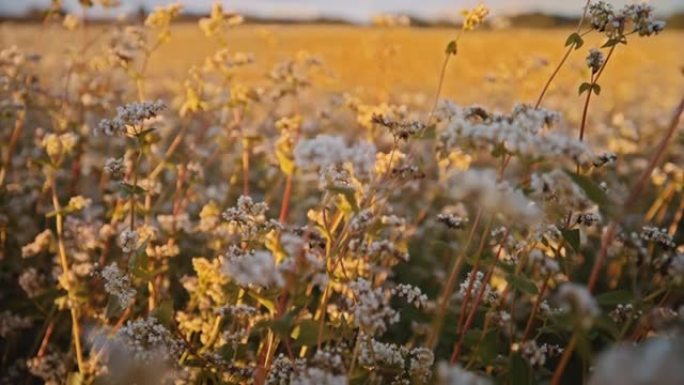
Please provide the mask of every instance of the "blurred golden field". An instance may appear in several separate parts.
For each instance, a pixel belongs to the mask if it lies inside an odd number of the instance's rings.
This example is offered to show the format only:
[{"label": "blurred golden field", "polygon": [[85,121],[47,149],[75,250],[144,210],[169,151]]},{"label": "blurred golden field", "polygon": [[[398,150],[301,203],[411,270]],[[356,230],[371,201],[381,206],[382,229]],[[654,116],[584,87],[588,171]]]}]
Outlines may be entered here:
[{"label": "blurred golden field", "polygon": [[[338,92],[352,92],[368,97],[368,102],[391,100],[395,102],[426,103],[433,97],[445,44],[456,35],[456,29],[430,28],[383,28],[330,25],[245,25],[232,30],[227,37],[229,50],[255,53],[256,63],[239,74],[245,83],[263,81],[263,76],[273,65],[303,51],[322,58],[328,73],[317,82],[317,87]],[[482,103],[507,109],[516,101],[533,102],[551,71],[562,55],[564,42],[571,31],[564,29],[512,29],[506,30],[476,31],[460,42],[457,58],[448,66],[443,96],[463,104]],[[668,109],[675,103],[684,83],[680,70],[684,65],[684,52],[681,48],[684,30],[668,30],[653,39],[634,39],[615,53],[615,63],[602,80],[604,92],[595,108],[618,109],[628,104],[644,102],[656,109]],[[217,45],[203,35],[195,23],[181,23],[173,26],[171,38],[151,59],[149,74],[159,83],[180,82],[191,65],[200,63],[217,49]],[[42,53],[45,67],[59,66],[70,47],[79,47],[80,43],[106,35],[100,26],[94,26],[84,35],[65,31],[58,26],[20,25],[5,24],[0,27],[0,43],[4,46],[15,44],[24,49]],[[577,94],[577,86],[588,77],[583,50],[602,45],[602,37],[591,34],[579,54],[571,55],[568,64],[554,81],[546,105],[564,111],[572,121],[581,110],[581,101]],[[62,76],[46,67],[45,75]]]}]

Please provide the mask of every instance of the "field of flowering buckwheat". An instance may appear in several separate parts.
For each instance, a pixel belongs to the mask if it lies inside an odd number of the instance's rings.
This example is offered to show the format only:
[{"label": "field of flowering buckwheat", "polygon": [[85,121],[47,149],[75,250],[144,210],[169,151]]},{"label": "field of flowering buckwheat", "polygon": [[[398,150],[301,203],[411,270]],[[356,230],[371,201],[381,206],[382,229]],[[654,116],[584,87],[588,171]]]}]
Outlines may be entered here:
[{"label": "field of flowering buckwheat", "polygon": [[416,30],[401,16],[378,16],[373,27],[252,25],[217,4],[197,23],[178,22],[183,8],[176,4],[159,7],[142,21],[122,20],[90,24],[87,8],[115,5],[116,1],[82,1],[83,15],[47,13],[43,25],[0,25],[0,385],[322,384],[557,385],[684,385],[684,139],[680,117],[684,110],[683,32],[668,30],[647,3],[616,7],[604,1],[587,1],[578,26],[571,30],[491,30],[489,9],[483,4],[463,12],[460,28]]}]

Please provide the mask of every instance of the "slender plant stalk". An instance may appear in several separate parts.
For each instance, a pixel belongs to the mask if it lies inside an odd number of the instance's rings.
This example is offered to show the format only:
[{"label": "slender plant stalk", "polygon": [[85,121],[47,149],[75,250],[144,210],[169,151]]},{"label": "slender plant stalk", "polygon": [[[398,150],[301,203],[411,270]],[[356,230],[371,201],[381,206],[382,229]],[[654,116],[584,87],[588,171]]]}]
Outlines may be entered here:
[{"label": "slender plant stalk", "polygon": [[472,226],[467,237],[466,243],[464,245],[462,251],[454,261],[446,284],[438,300],[438,308],[433,323],[432,329],[428,339],[427,338],[426,346],[431,349],[434,349],[436,343],[442,328],[448,304],[455,286],[465,255],[481,219],[482,211],[479,207]]},{"label": "slender plant stalk", "polygon": [[[545,84],[539,96],[535,105],[535,108],[539,108],[547,91],[548,91],[549,87],[570,55],[571,52],[575,49],[574,45],[570,45],[566,50],[566,52],[561,60],[554,70],[549,78]],[[579,32],[586,16],[587,11],[591,0],[587,0],[587,1],[583,9],[583,12],[581,16],[576,29],[576,33],[580,33]]]},{"label": "slender plant stalk", "polygon": [[50,171],[48,178],[52,194],[52,201],[55,213],[56,223],[56,229],[58,245],[58,250],[60,265],[62,269],[62,276],[60,281],[67,293],[69,300],[69,306],[72,322],[72,327],[73,341],[79,372],[82,376],[85,372],[83,356],[83,352],[80,337],[79,312],[76,303],[76,299],[73,297],[74,293],[69,280],[70,274],[68,260],[64,241],[63,216],[62,207],[59,201],[54,173],[54,171]]}]

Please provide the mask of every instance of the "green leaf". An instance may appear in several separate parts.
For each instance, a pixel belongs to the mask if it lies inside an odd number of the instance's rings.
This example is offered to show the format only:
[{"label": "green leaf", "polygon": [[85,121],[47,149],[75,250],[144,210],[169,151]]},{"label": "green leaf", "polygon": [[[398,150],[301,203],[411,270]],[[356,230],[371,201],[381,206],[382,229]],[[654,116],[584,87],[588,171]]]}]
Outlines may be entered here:
[{"label": "green leaf", "polygon": [[330,340],[333,336],[333,334],[329,327],[324,323],[321,331],[319,322],[312,319],[307,319],[299,322],[292,331],[291,337],[295,340],[294,345],[298,347],[303,346],[312,346],[317,344],[319,336],[319,331],[321,334],[321,343]]},{"label": "green leaf", "polygon": [[592,87],[592,91],[597,95],[599,95],[601,91],[601,88],[599,84],[594,83]]},{"label": "green leaf", "polygon": [[584,40],[582,38],[579,34],[579,33],[575,32],[568,36],[568,37],[565,44],[566,47],[570,46],[574,46],[574,49],[578,49],[584,44]]},{"label": "green leaf", "polygon": [[580,95],[589,90],[592,89],[592,84],[588,82],[583,82],[579,87],[578,93]]},{"label": "green leaf", "polygon": [[629,303],[633,301],[634,297],[633,293],[625,290],[617,290],[603,293],[596,296],[596,301],[601,305],[608,305],[606,306],[615,305]]},{"label": "green leaf", "polygon": [[538,290],[535,284],[529,279],[521,275],[508,274],[506,278],[507,281],[513,288],[525,293],[532,294],[537,294]]},{"label": "green leaf", "polygon": [[563,238],[564,238],[576,252],[579,252],[580,248],[580,233],[579,229],[573,229],[571,230],[561,230]]},{"label": "green leaf", "polygon": [[275,302],[251,290],[248,290],[247,293],[249,296],[253,298],[262,305],[266,307],[271,313],[275,313],[276,311]]},{"label": "green leaf", "polygon": [[445,53],[448,55],[456,55],[457,53],[457,42],[454,40],[453,40],[449,42],[445,50]]},{"label": "green leaf", "polygon": [[510,367],[510,377],[512,385],[528,385],[532,384],[532,376],[531,369],[527,361],[518,354],[514,354],[511,358]]}]

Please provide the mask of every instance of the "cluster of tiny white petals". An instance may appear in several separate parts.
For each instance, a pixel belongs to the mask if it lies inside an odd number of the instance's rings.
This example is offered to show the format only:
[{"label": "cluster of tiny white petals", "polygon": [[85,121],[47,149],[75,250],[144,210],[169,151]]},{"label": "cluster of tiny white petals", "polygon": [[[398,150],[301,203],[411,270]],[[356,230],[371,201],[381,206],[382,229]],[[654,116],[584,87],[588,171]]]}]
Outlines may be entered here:
[{"label": "cluster of tiny white petals", "polygon": [[133,301],[137,292],[131,285],[129,277],[119,269],[115,263],[112,263],[102,270],[101,274],[105,281],[105,291],[117,298],[121,307],[124,308],[128,307]]},{"label": "cluster of tiny white petals", "polygon": [[141,102],[131,103],[117,108],[117,115],[112,119],[103,119],[97,126],[95,132],[97,134],[101,133],[108,136],[112,136],[118,134],[125,134],[128,126],[138,126],[142,124],[147,120],[155,117],[167,106],[160,100],[149,102]]},{"label": "cluster of tiny white petals", "polygon": [[139,240],[139,233],[134,230],[126,229],[120,233],[118,243],[119,241],[119,245],[124,253],[130,253],[137,249]]},{"label": "cluster of tiny white petals", "polygon": [[367,280],[360,278],[350,284],[350,288],[354,293],[354,298],[349,298],[348,302],[354,316],[354,324],[362,330],[366,334],[371,336],[384,333],[389,325],[393,324],[399,321],[399,315],[390,305],[389,296],[379,287],[374,289]]},{"label": "cluster of tiny white petals", "polygon": [[656,227],[650,226],[644,226],[640,234],[640,238],[645,241],[655,243],[659,245],[663,248],[668,250],[670,249],[674,249],[676,246],[672,236],[668,234],[667,229],[661,229]]},{"label": "cluster of tiny white petals", "polygon": [[31,257],[39,253],[48,249],[54,237],[50,229],[46,229],[37,235],[32,242],[26,245],[22,246],[22,257],[25,258]]},{"label": "cluster of tiny white petals", "polygon": [[[459,287],[458,298],[463,299],[467,295],[471,298],[476,297],[481,290],[484,290],[482,296],[483,300],[487,303],[492,304],[496,302],[498,298],[498,292],[491,287],[488,282],[483,283],[484,278],[485,276],[483,272],[477,271],[474,277],[472,276],[472,272],[469,272],[464,280]],[[469,286],[471,290],[468,295],[468,290]]]},{"label": "cluster of tiny white petals", "polygon": [[547,359],[559,355],[564,350],[557,345],[550,345],[545,343],[539,346],[533,339],[528,341],[524,342],[520,348],[520,354],[534,367],[539,367],[544,365]]},{"label": "cluster of tiny white petals", "polygon": [[593,74],[597,73],[603,65],[605,59],[603,53],[599,49],[591,48],[588,55],[586,58],[586,62],[589,69],[591,69],[592,73]]},{"label": "cluster of tiny white petals", "polygon": [[581,325],[586,328],[590,327],[595,317],[599,316],[600,310],[596,301],[587,288],[587,287],[570,282],[566,282],[560,286],[558,293],[558,299],[564,310],[569,311],[576,315]]},{"label": "cluster of tiny white petals", "polygon": [[113,338],[113,342],[118,344],[117,348],[123,348],[130,357],[141,362],[157,363],[170,360],[178,356],[181,352],[182,345],[174,338],[170,332],[153,317],[129,321],[120,329],[117,332]]},{"label": "cluster of tiny white petals", "polygon": [[461,201],[472,199],[485,211],[493,214],[498,213],[513,221],[520,223],[532,224],[540,220],[541,213],[537,205],[526,198],[520,190],[515,189],[505,182],[498,182],[495,171],[486,169],[482,170],[473,169],[462,172],[454,173],[449,180],[449,193],[454,200]]},{"label": "cluster of tiny white petals", "polygon": [[475,373],[469,371],[457,364],[449,364],[446,362],[440,362],[437,367],[437,385],[491,385],[492,381]]},{"label": "cluster of tiny white petals", "polygon": [[583,163],[587,162],[591,157],[591,152],[585,143],[574,138],[555,132],[548,132],[543,128],[554,126],[560,119],[558,113],[543,109],[538,109],[525,105],[517,105],[510,115],[492,114],[479,107],[473,107],[457,110],[451,115],[443,126],[439,138],[442,151],[449,151],[455,148],[466,146],[491,150],[503,148],[506,152],[534,158],[550,158],[565,157]]},{"label": "cluster of tiny white petals", "polygon": [[424,307],[427,303],[428,299],[426,295],[422,293],[421,289],[419,287],[406,284],[398,284],[392,291],[393,295],[398,297],[405,298],[408,303],[418,308]]},{"label": "cluster of tiny white petals", "polygon": [[369,142],[359,142],[349,147],[343,137],[324,134],[320,134],[311,139],[300,140],[295,147],[294,153],[295,164],[300,168],[305,170],[318,169],[323,169],[329,166],[342,163],[349,162],[353,165],[355,174],[362,176],[368,176],[374,168],[377,150],[373,144]]},{"label": "cluster of tiny white petals", "polygon": [[248,287],[260,287],[264,288],[273,287],[282,287],[284,283],[284,279],[282,273],[276,264],[274,257],[269,251],[256,251],[249,253],[245,253],[241,255],[233,255],[227,258],[223,264],[223,270],[224,274],[241,286]]},{"label": "cluster of tiny white petals", "polygon": [[229,224],[235,228],[235,232],[246,238],[253,238],[259,234],[266,233],[272,230],[280,229],[281,226],[275,221],[266,218],[266,213],[268,210],[268,205],[263,202],[255,203],[250,196],[241,195],[238,199],[236,207],[232,207],[223,212],[222,216]]}]

